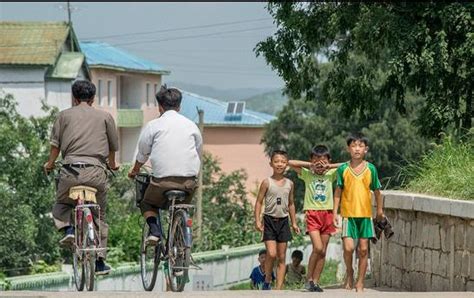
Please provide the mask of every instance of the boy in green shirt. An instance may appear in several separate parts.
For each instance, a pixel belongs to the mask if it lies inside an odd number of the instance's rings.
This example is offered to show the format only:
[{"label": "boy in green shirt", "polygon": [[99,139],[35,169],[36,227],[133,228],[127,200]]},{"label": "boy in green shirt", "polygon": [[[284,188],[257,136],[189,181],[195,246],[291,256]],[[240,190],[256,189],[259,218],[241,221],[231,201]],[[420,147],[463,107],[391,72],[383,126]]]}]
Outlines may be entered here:
[{"label": "boy in green shirt", "polygon": [[336,178],[336,168],[340,164],[330,164],[330,153],[328,147],[321,145],[317,145],[312,149],[309,162],[305,161],[293,160],[289,160],[289,166],[298,173],[298,177],[305,182],[305,187],[304,208],[307,230],[312,242],[313,250],[309,260],[306,280],[305,289],[312,292],[324,292],[319,285],[319,280],[324,267],[326,250],[330,238],[336,231],[333,222],[332,212],[333,206],[333,187],[332,185]]}]

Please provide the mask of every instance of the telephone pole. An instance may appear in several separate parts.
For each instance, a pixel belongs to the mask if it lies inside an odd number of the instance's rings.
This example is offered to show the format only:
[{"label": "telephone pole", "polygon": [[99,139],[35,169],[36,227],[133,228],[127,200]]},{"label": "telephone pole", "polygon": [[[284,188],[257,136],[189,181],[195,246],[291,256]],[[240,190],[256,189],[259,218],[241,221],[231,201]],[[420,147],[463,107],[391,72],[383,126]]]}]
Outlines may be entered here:
[{"label": "telephone pole", "polygon": [[[201,150],[200,155],[200,167],[198,181],[198,187],[196,195],[196,220],[197,224],[196,233],[196,237],[198,241],[201,241],[202,233],[202,211],[203,179],[203,150]],[[197,110],[199,117],[199,122],[198,126],[202,136],[204,132],[204,110],[197,108]]]}]

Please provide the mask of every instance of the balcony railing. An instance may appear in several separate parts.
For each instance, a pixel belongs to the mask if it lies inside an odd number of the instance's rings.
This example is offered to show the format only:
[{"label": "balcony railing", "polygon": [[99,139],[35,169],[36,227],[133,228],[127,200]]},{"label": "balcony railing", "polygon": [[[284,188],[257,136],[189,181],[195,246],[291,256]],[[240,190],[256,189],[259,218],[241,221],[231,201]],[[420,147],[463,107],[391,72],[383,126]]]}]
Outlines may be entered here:
[{"label": "balcony railing", "polygon": [[118,109],[118,127],[141,127],[143,124],[143,111],[139,109]]}]

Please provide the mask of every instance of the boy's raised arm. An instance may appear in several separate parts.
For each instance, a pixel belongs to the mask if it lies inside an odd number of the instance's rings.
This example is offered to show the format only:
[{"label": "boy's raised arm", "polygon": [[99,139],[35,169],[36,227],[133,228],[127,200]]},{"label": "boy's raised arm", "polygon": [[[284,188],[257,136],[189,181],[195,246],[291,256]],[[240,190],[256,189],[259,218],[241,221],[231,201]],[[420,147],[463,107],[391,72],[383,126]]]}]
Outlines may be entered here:
[{"label": "boy's raised arm", "polygon": [[268,189],[269,184],[268,183],[268,179],[264,179],[261,184],[259,190],[257,198],[255,205],[254,218],[255,216],[255,226],[257,230],[258,231],[263,232],[263,227],[260,216],[263,202],[263,200]]},{"label": "boy's raised arm", "polygon": [[301,173],[301,169],[302,167],[309,168],[311,167],[311,162],[296,160],[289,160],[288,164],[290,167],[292,169],[298,173],[299,174]]}]

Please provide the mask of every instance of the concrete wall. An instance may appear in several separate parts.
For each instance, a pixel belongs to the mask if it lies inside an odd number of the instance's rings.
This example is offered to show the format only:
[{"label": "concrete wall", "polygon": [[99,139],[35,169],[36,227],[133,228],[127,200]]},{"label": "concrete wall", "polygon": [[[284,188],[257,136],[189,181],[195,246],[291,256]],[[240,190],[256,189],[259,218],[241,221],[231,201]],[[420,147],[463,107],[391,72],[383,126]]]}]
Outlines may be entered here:
[{"label": "concrete wall", "polygon": [[42,105],[41,100],[46,100],[44,74],[45,76],[45,67],[28,68],[12,67],[0,67],[0,89],[7,93],[12,94],[18,103],[17,110],[23,116],[34,116],[45,115],[41,110]]},{"label": "concrete wall", "polygon": [[[185,291],[191,291],[194,283],[199,275],[211,275],[213,284],[212,290],[228,288],[234,284],[246,281],[250,281],[249,277],[252,269],[258,265],[258,251],[265,246],[262,244],[253,245],[213,251],[194,253],[193,258],[202,270],[190,269],[190,283],[186,284]],[[9,278],[7,280],[10,290],[16,290],[57,291],[76,291],[71,273],[63,272],[58,273],[42,274]],[[139,265],[129,265],[113,269],[111,273],[103,278],[96,279],[96,289],[100,291],[143,291]],[[286,263],[289,263],[291,259],[291,252],[296,249],[302,250],[304,255],[303,264],[307,264],[311,251],[311,245],[308,243],[302,246],[288,248],[286,256]],[[327,254],[327,259],[332,259],[337,261],[341,261],[341,244],[329,243]],[[154,291],[165,291],[165,286],[163,273],[160,268]],[[2,284],[0,284],[0,290],[2,290]]]},{"label": "concrete wall", "polygon": [[247,191],[251,192],[257,189],[261,181],[273,173],[269,165],[269,158],[265,155],[263,144],[260,144],[264,129],[260,128],[219,127],[205,127],[204,132],[204,150],[217,157],[221,163],[220,166],[224,172],[229,172],[240,169],[245,169],[248,175],[246,186]]},{"label": "concrete wall", "polygon": [[389,240],[382,239],[377,245],[371,245],[374,276],[377,286],[386,286],[411,291],[474,291],[474,202],[453,200],[443,198],[390,191],[392,192],[384,192],[385,213],[393,225],[395,235]]},{"label": "concrete wall", "polygon": [[[99,79],[102,83],[101,100],[99,101],[98,89],[94,105],[96,107],[102,109],[108,112],[113,116],[117,124],[117,109],[141,109],[143,112],[143,127],[148,122],[156,118],[159,114],[157,105],[155,105],[155,83],[158,89],[161,84],[161,75],[134,73],[114,70],[99,68],[91,68],[92,82],[98,87]],[[135,128],[119,128],[120,150],[117,155],[117,159],[120,163],[133,162],[135,158],[137,142],[142,128],[139,127]],[[111,103],[108,102],[109,91],[107,87],[109,81],[111,84]],[[147,105],[146,97],[147,93],[147,82],[149,85],[149,104]]]}]

